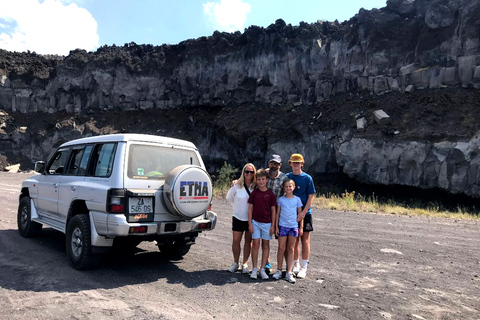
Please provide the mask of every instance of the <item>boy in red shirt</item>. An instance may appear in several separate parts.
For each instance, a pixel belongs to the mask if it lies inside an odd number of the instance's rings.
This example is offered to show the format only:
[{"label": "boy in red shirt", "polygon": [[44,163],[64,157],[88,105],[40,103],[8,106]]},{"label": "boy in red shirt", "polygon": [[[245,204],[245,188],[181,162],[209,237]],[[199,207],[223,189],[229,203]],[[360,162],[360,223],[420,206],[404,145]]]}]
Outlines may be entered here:
[{"label": "boy in red shirt", "polygon": [[[248,217],[249,219],[249,230],[252,235],[253,242],[252,253],[252,259],[253,269],[250,278],[257,279],[257,275],[258,271],[257,267],[260,242],[262,239],[262,255],[261,266],[265,266],[269,254],[271,237],[274,232],[274,226],[273,222],[275,221],[276,198],[272,191],[267,188],[267,177],[268,173],[263,169],[257,171],[256,176],[258,189],[254,190],[251,194],[248,201],[249,205]],[[260,275],[262,279],[268,279],[269,277],[266,273],[264,268],[260,268]]]}]

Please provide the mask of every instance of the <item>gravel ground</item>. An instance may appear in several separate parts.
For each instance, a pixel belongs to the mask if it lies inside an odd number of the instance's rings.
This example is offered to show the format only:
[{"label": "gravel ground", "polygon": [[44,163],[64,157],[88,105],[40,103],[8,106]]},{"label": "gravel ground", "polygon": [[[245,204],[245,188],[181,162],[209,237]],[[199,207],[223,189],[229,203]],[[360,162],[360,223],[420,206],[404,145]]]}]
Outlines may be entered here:
[{"label": "gravel ground", "polygon": [[[223,200],[216,200],[213,207],[220,217],[216,230],[201,234],[192,250],[180,261],[169,261],[163,258],[153,243],[142,243],[136,250],[106,255],[98,268],[87,271],[76,271],[69,266],[65,253],[65,236],[47,227],[37,239],[20,238],[16,225],[18,195],[21,181],[29,175],[0,173],[0,262],[0,319],[193,319],[289,319],[294,318],[333,319],[480,319],[480,222],[433,218],[400,216],[314,210],[314,232],[312,236],[312,253],[307,278],[292,285],[283,280],[254,281],[239,273],[233,274],[224,271],[231,263],[231,206]],[[273,240],[271,251],[274,262],[277,246]]]}]

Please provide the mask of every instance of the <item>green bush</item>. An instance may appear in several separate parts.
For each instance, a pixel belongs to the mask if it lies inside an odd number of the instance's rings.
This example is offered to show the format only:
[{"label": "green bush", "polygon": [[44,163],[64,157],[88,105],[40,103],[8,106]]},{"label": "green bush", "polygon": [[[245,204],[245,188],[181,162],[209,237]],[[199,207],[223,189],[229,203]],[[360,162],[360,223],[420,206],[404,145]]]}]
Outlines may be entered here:
[{"label": "green bush", "polygon": [[238,170],[234,167],[226,162],[225,161],[219,172],[217,179],[215,180],[214,189],[214,194],[223,193],[227,193],[230,188],[232,181],[237,178],[236,174]]}]

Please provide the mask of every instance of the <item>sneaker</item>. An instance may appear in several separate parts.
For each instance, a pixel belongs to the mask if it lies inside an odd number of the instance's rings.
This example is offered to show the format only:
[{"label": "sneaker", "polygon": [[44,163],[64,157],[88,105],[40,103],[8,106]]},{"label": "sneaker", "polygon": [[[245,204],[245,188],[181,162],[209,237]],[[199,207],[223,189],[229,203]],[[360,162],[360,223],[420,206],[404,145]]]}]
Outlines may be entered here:
[{"label": "sneaker", "polygon": [[282,272],[281,270],[277,270],[273,276],[272,276],[274,279],[279,280],[282,276]]},{"label": "sneaker", "polygon": [[226,270],[229,272],[233,273],[237,271],[238,269],[238,263],[235,263],[235,262]]},{"label": "sneaker", "polygon": [[291,273],[287,273],[285,277],[285,281],[286,280],[290,283],[296,283],[296,280],[293,272],[289,272]]},{"label": "sneaker", "polygon": [[292,271],[294,274],[298,274],[299,270],[300,272],[300,267],[299,262],[295,262],[293,266]]},{"label": "sneaker", "polygon": [[253,267],[252,272],[250,276],[251,279],[257,279],[257,270],[258,269],[254,268]]},{"label": "sneaker", "polygon": [[247,274],[249,273],[248,264],[243,264],[242,267],[242,274]]},{"label": "sneaker", "polygon": [[265,266],[265,271],[267,275],[269,275],[271,271],[272,266],[270,262],[267,262]]},{"label": "sneaker", "polygon": [[297,275],[297,278],[304,279],[306,276],[307,268],[303,267],[299,270],[299,271]]},{"label": "sneaker", "polygon": [[263,280],[269,279],[269,274],[268,276],[264,268],[263,267],[260,271],[260,275]]}]

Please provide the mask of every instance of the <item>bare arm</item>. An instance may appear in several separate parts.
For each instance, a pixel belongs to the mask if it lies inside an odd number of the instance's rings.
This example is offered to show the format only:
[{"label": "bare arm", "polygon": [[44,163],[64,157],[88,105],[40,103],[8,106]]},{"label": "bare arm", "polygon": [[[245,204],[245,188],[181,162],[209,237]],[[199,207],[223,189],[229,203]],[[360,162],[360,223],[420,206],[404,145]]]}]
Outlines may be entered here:
[{"label": "bare arm", "polygon": [[[303,227],[304,221],[302,218],[301,221],[299,223],[299,236],[302,236],[303,234]],[[297,211],[297,217],[299,217],[302,211],[300,206],[299,208],[298,206]]]},{"label": "bare arm", "polygon": [[301,214],[298,215],[297,220],[299,222],[304,219],[305,216],[307,212],[311,206],[313,201],[314,194],[309,194],[307,200],[306,204],[305,204],[304,208],[301,213]]},{"label": "bare arm", "polygon": [[271,213],[272,221],[270,231],[270,235],[271,235],[275,232],[275,228],[274,221],[276,221],[275,212],[275,206],[272,206],[271,209]]},{"label": "bare arm", "polygon": [[252,222],[253,210],[253,205],[251,204],[249,204],[248,216],[249,228],[250,233],[253,233],[253,226]]},{"label": "bare arm", "polygon": [[279,231],[279,219],[281,208],[279,205],[277,208],[277,212],[275,218],[275,233],[278,237]]}]

